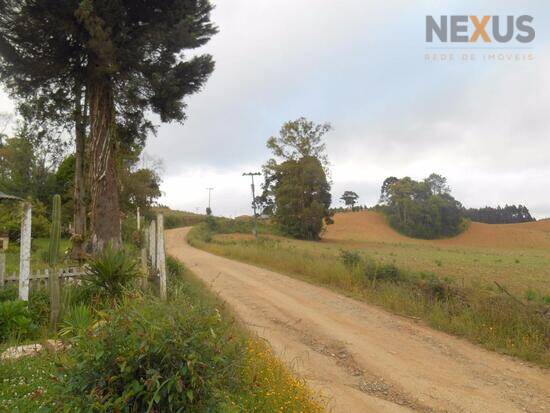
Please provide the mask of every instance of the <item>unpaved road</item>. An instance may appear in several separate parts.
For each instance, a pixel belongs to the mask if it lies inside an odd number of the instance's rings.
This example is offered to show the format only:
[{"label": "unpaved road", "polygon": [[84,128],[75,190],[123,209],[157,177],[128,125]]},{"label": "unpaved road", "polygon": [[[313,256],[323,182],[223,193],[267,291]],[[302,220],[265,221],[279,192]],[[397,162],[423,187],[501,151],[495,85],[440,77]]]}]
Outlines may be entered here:
[{"label": "unpaved road", "polygon": [[464,341],[430,329],[411,320],[390,314],[376,307],[347,298],[328,290],[277,273],[210,254],[190,247],[185,240],[188,228],[167,231],[167,248],[169,253],[182,261],[226,301],[246,326],[269,342],[277,355],[292,365],[299,375],[305,378],[312,389],[330,398],[329,408],[335,412],[471,412],[475,413],[536,412],[550,412],[550,376],[549,372],[482,349]]}]

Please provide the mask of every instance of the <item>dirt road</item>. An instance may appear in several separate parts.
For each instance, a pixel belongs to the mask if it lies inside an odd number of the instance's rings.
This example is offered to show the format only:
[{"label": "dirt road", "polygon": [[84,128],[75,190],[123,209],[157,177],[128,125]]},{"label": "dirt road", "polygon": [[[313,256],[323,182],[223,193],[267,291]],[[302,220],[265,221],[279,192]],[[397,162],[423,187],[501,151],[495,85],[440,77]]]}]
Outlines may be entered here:
[{"label": "dirt road", "polygon": [[475,413],[536,412],[550,412],[550,374],[542,369],[530,367],[510,358],[486,351],[467,342],[430,329],[411,320],[390,314],[376,307],[347,298],[323,288],[308,284],[271,271],[219,257],[190,247],[185,240],[188,229],[167,230],[167,248],[169,253],[182,261],[224,299],[247,326],[270,343],[277,355],[292,365],[296,372],[306,379],[313,390],[320,392],[330,399],[329,408],[335,412],[471,412]]}]

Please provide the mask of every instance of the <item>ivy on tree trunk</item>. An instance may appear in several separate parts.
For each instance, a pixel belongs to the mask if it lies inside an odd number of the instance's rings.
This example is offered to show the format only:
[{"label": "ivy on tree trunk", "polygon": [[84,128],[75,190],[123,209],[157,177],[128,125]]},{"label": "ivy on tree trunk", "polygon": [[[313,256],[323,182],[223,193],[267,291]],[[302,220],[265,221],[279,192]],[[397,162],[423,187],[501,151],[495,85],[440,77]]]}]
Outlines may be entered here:
[{"label": "ivy on tree trunk", "polygon": [[90,171],[89,175],[91,192],[91,248],[93,252],[101,251],[109,242],[115,247],[121,246],[121,231],[118,186],[116,170],[116,149],[114,109],[112,87],[108,78],[100,77],[92,80],[89,85],[90,117]]}]

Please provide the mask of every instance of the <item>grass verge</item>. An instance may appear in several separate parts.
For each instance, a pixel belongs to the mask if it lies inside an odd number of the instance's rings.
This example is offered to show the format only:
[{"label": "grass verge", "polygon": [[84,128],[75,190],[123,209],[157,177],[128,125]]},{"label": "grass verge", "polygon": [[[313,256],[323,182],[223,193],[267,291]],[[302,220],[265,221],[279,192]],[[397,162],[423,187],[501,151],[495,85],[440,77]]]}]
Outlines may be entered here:
[{"label": "grass verge", "polygon": [[501,292],[487,291],[476,286],[457,285],[451,280],[443,279],[430,274],[405,271],[392,264],[378,262],[355,251],[343,250],[339,258],[329,255],[320,255],[294,248],[291,242],[281,242],[275,239],[263,238],[259,240],[217,239],[214,234],[227,232],[223,227],[201,224],[192,229],[188,237],[192,245],[212,253],[277,271],[312,283],[327,287],[352,297],[379,305],[398,314],[421,318],[434,328],[463,337],[486,348],[523,359],[545,367],[550,367],[550,308],[543,302],[522,302]]},{"label": "grass verge", "polygon": [[95,316],[64,339],[72,346],[66,353],[45,353],[39,356],[0,362],[0,412],[150,412],[173,411],[198,412],[322,412],[324,407],[307,389],[304,382],[293,377],[282,363],[275,358],[265,343],[247,335],[218,298],[214,295],[179,262],[169,257],[169,299],[165,302],[158,299],[155,294],[131,291],[114,308],[88,309]]}]

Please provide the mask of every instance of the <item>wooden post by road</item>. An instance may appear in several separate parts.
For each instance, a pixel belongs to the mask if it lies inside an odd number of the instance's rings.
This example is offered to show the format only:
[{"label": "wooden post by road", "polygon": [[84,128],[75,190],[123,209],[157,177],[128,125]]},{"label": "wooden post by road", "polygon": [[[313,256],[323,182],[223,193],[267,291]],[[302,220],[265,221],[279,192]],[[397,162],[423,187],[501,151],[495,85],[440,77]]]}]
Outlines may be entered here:
[{"label": "wooden post by road", "polygon": [[162,214],[157,214],[157,245],[156,249],[157,257],[156,262],[160,280],[159,281],[160,291],[160,295],[161,299],[166,300],[167,296],[166,269],[165,259],[164,226],[164,220]]},{"label": "wooden post by road", "polygon": [[141,253],[140,257],[142,274],[142,279],[141,286],[144,291],[147,287],[148,281],[149,271],[147,263],[147,247],[148,239],[147,232],[144,228],[144,230],[140,231],[141,243]]},{"label": "wooden post by road", "polygon": [[29,295],[30,262],[31,244],[32,208],[30,204],[25,202],[23,205],[23,215],[21,227],[20,256],[19,288],[19,299],[23,301],[28,301]]},{"label": "wooden post by road", "polygon": [[6,259],[5,254],[4,252],[0,250],[0,288],[4,286],[5,281],[6,267]]},{"label": "wooden post by road", "polygon": [[151,263],[151,268],[156,268],[156,224],[155,220],[152,220],[149,227],[149,256]]}]

